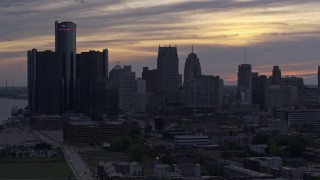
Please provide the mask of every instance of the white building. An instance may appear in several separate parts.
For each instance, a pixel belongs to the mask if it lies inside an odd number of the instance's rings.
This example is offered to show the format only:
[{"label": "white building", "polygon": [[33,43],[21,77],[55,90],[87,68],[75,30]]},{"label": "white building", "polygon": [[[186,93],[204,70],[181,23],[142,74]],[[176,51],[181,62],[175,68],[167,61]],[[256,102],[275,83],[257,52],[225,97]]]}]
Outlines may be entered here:
[{"label": "white building", "polygon": [[179,136],[175,136],[174,138],[174,142],[175,146],[180,147],[188,146],[199,145],[208,145],[209,141],[208,140],[208,136],[203,136],[187,135],[183,135]]}]

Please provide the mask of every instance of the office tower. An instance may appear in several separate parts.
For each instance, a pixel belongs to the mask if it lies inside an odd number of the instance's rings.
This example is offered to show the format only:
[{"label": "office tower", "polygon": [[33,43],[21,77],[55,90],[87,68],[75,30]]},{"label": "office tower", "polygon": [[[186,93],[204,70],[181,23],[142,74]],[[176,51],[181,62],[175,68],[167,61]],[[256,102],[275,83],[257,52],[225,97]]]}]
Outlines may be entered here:
[{"label": "office tower", "polygon": [[259,77],[257,72],[252,72],[252,77],[251,75],[252,81],[252,104],[256,104],[254,105],[260,104],[260,90]]},{"label": "office tower", "polygon": [[318,92],[320,92],[320,64],[318,67]]},{"label": "office tower", "polygon": [[252,100],[252,92],[251,94],[252,86],[252,77],[251,79],[252,73],[252,68],[250,64],[242,64],[238,66],[238,72],[237,76],[238,76],[237,98],[238,102],[242,103],[251,104]]},{"label": "office tower", "polygon": [[221,110],[223,102],[224,88],[224,83],[223,79],[218,76],[215,76],[214,79],[214,102],[215,110],[217,111]]},{"label": "office tower", "polygon": [[111,105],[110,104],[109,110],[114,109],[112,110],[117,110],[115,114],[112,115],[117,115],[119,110],[119,95],[120,77],[120,73],[125,70],[124,69],[121,65],[116,65],[109,73],[109,79],[107,87],[107,94],[108,98],[106,98],[110,100],[114,103],[111,104],[115,105],[116,109],[111,107]]},{"label": "office tower", "polygon": [[257,105],[259,105],[260,109],[263,109],[265,104],[265,92],[267,85],[267,76],[263,75],[258,76],[258,73],[252,73],[252,104]]},{"label": "office tower", "polygon": [[281,93],[281,89],[280,85],[271,85],[267,87],[266,92],[266,104],[265,106],[269,109],[267,110],[271,111],[275,108],[279,108],[282,107],[282,100]]},{"label": "office tower", "polygon": [[106,95],[105,88],[107,80],[108,74],[108,50],[106,49],[102,52],[96,51],[82,52],[78,58],[79,64],[78,68],[80,68],[80,112],[88,114],[94,116],[92,117],[101,118],[106,112],[106,103],[105,99]]},{"label": "office tower", "polygon": [[63,108],[63,112],[72,111],[76,110],[76,96],[77,98],[76,91],[76,71],[77,73],[76,66],[76,24],[72,22],[61,22],[55,21],[55,51],[63,55],[63,81],[62,94]]},{"label": "office tower", "polygon": [[134,96],[133,101],[134,99],[133,106],[133,112],[138,113],[142,113],[146,112],[147,96],[146,85],[146,81],[141,78],[137,78],[136,83],[136,93],[135,91]]},{"label": "office tower", "polygon": [[285,86],[294,86],[298,88],[299,89],[303,88],[304,86],[304,82],[303,78],[297,77],[291,76],[293,77],[286,77],[282,78],[282,85]]},{"label": "office tower", "polygon": [[285,86],[275,85],[271,85],[267,88],[266,93],[266,97],[265,99],[266,103],[266,107],[271,111],[275,108],[288,107],[292,106],[293,104],[297,99],[298,95],[298,91],[297,87],[293,86]]},{"label": "office tower", "polygon": [[139,93],[146,93],[147,92],[146,89],[146,81],[141,78],[137,78],[136,83],[137,85],[136,88],[137,86],[136,90],[137,88],[136,92]]},{"label": "office tower", "polygon": [[206,75],[200,75],[190,80],[184,82],[183,95],[183,105],[186,107],[213,107],[215,106],[215,102],[214,100],[215,96],[214,91],[215,93],[215,78],[214,76]]},{"label": "office tower", "polygon": [[109,73],[109,82],[112,83],[116,84],[118,87],[119,83],[120,73],[124,70],[122,66],[118,65],[116,65]]},{"label": "office tower", "polygon": [[182,85],[182,74],[178,74],[178,86],[181,87]]},{"label": "office tower", "polygon": [[133,102],[133,98],[134,94],[136,91],[136,87],[135,72],[132,72],[131,70],[131,66],[124,66],[123,70],[119,72],[119,108],[123,113],[128,112],[133,112],[133,106],[134,106]]},{"label": "office tower", "polygon": [[298,98],[298,87],[294,86],[281,86],[281,89],[282,107],[291,107]]},{"label": "office tower", "polygon": [[199,75],[201,75],[201,66],[199,60],[199,59],[195,53],[193,52],[193,48],[192,46],[192,51],[188,56],[185,63],[184,72],[184,82],[191,80],[195,78]]},{"label": "office tower", "polygon": [[177,51],[177,47],[173,47],[169,46],[170,47],[159,47],[157,62],[157,73],[158,71],[157,79],[158,87],[157,91],[158,99],[158,106],[162,107],[169,106],[176,106],[179,102],[180,101],[179,94],[179,61]]},{"label": "office tower", "polygon": [[32,113],[51,114],[60,114],[63,110],[63,106],[61,98],[61,94],[63,93],[63,79],[62,75],[63,59],[62,54],[50,51],[39,52],[35,49],[31,49],[33,50],[28,51],[28,94],[29,108]]},{"label": "office tower", "polygon": [[281,75],[281,71],[279,67],[280,66],[275,66],[273,67],[272,76],[272,84],[275,85],[281,85],[281,79],[282,79]]},{"label": "office tower", "polygon": [[142,79],[146,81],[146,90],[149,94],[150,93],[156,94],[157,90],[157,69],[149,70],[148,67],[143,67],[142,75]]}]

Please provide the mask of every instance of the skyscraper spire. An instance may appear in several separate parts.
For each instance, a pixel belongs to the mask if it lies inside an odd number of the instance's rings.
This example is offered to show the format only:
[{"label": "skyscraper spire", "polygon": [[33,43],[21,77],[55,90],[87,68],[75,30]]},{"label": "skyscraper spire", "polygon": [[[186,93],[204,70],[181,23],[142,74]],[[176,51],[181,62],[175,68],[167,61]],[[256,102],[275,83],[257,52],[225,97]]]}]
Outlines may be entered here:
[{"label": "skyscraper spire", "polygon": [[246,65],[247,61],[247,56],[246,47],[244,47],[244,62]]},{"label": "skyscraper spire", "polygon": [[192,54],[193,52],[193,44],[192,46]]}]

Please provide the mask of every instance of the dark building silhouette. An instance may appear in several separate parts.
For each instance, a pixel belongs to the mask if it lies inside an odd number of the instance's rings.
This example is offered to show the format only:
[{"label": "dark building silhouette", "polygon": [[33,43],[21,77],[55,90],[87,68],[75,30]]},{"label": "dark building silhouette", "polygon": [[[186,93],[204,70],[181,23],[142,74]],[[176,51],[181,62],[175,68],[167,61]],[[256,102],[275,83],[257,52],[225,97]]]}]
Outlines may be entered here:
[{"label": "dark building silhouette", "polygon": [[61,22],[55,21],[55,51],[62,54],[63,58],[63,72],[62,74],[63,78],[62,85],[63,83],[62,90],[62,97],[61,99],[63,103],[63,112],[75,111],[77,106],[76,103],[77,92],[76,87],[77,87],[76,76],[76,71],[77,73],[76,66],[76,24],[72,22]]},{"label": "dark building silhouette", "polygon": [[28,93],[29,97],[28,101],[30,111],[34,113],[49,114],[60,114],[63,110],[63,101],[61,95],[63,92],[63,75],[62,71],[63,63],[63,58],[62,54],[50,51],[39,52],[35,49],[31,49],[33,50],[28,51]]},{"label": "dark building silhouette", "polygon": [[318,90],[320,94],[320,64],[318,67]]},{"label": "dark building silhouette", "polygon": [[157,69],[149,70],[148,67],[143,67],[142,75],[142,79],[146,81],[146,89],[148,93],[153,93],[154,95],[157,91]]},{"label": "dark building silhouette", "polygon": [[121,109],[123,113],[124,112],[128,112],[132,113],[134,109],[134,103],[133,105],[134,99],[134,93],[136,93],[136,89],[137,87],[136,85],[135,74],[136,73],[131,71],[131,66],[124,66],[123,70],[120,72],[119,77],[119,109]]},{"label": "dark building silhouette", "polygon": [[193,48],[192,46],[192,51],[188,56],[185,63],[184,72],[184,82],[186,82],[195,78],[200,75],[201,75],[201,67],[198,56],[193,52]]},{"label": "dark building silhouette", "polygon": [[242,64],[238,66],[238,81],[237,98],[238,102],[244,103],[251,104],[252,100],[252,91],[251,93],[252,87],[252,77],[251,79],[252,72],[252,68],[250,64]]},{"label": "dark building silhouette", "polygon": [[155,99],[155,95],[157,92],[157,69],[149,70],[148,67],[143,67],[142,75],[142,79],[146,81],[147,101],[146,99],[146,111],[149,113],[153,113],[154,111],[154,104],[156,97]]},{"label": "dark building silhouette", "polygon": [[299,77],[295,77],[294,76],[290,77],[286,77],[282,78],[282,85],[285,86],[294,86],[298,88],[299,89],[303,88],[304,86],[304,82],[303,78]]},{"label": "dark building silhouette", "polygon": [[265,104],[265,92],[267,85],[267,76],[263,75],[258,76],[258,73],[254,72],[252,74],[252,104],[257,105],[259,105],[260,109],[263,109]]},{"label": "dark building silhouette", "polygon": [[133,110],[133,98],[134,94],[136,91],[136,87],[135,72],[131,72],[131,66],[125,66],[123,67],[119,65],[117,65],[110,71],[109,75],[109,79],[110,87],[111,87],[115,88],[114,92],[117,92],[116,96],[117,98],[117,108],[123,112],[132,112]]},{"label": "dark building silhouette", "polygon": [[217,109],[220,109],[222,105],[223,97],[223,83],[222,78],[221,80],[219,76],[205,75],[200,75],[188,81],[184,82],[183,93],[183,104],[185,107],[198,108],[200,107],[203,108],[213,107]]},{"label": "dark building silhouette", "polygon": [[106,96],[106,86],[108,75],[108,51],[106,48],[103,52],[95,51],[83,52],[79,55],[77,61],[81,64],[77,65],[80,70],[80,92],[79,90],[80,96],[79,100],[80,108],[80,112],[85,113],[97,118],[101,118],[106,112],[106,100],[105,102]]},{"label": "dark building silhouette", "polygon": [[275,85],[281,85],[281,81],[282,79],[281,75],[281,71],[279,67],[280,66],[275,66],[273,67],[272,76],[272,84]]},{"label": "dark building silhouette", "polygon": [[169,106],[175,106],[179,104],[180,103],[179,86],[179,62],[177,50],[177,47],[173,47],[169,46],[170,47],[159,47],[157,62],[157,78],[158,88],[157,90],[158,106],[162,107]]},{"label": "dark building silhouette", "polygon": [[116,112],[116,114],[118,114],[119,108],[119,94],[120,78],[120,74],[123,70],[124,71],[123,67],[119,65],[116,65],[109,73],[109,80],[107,88],[107,92],[110,92],[108,93],[107,93],[109,98],[107,98],[113,101],[112,106],[116,105],[116,108],[110,106],[110,109],[118,110]]},{"label": "dark building silhouette", "polygon": [[215,100],[214,98],[215,110],[217,111],[221,110],[223,104],[224,88],[224,82],[222,78],[219,77],[221,76],[215,76],[214,80],[215,86],[215,93],[214,91]]}]

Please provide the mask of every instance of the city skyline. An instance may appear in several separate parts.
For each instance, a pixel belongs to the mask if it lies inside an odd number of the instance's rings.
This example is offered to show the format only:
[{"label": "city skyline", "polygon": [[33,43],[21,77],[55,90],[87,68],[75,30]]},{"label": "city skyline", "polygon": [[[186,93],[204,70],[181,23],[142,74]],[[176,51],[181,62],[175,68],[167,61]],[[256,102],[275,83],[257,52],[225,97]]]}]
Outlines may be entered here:
[{"label": "city skyline", "polygon": [[[281,1],[269,0],[262,1],[252,0],[198,1],[197,2],[176,0],[159,2],[133,1],[103,1],[99,0],[91,1],[58,1],[53,3],[49,1],[41,0],[17,1],[1,1],[0,23],[3,27],[0,32],[6,35],[0,38],[0,86],[7,80],[17,86],[27,84],[26,72],[27,66],[26,51],[32,48],[39,48],[40,51],[48,49],[53,50],[54,44],[53,22],[67,20],[75,22],[79,27],[77,36],[78,52],[108,48],[110,53],[110,69],[114,67],[119,60],[122,65],[131,65],[134,72],[141,78],[142,66],[149,66],[151,70],[156,67],[157,50],[159,45],[177,45],[179,58],[179,73],[183,74],[184,61],[191,51],[191,46],[194,45],[194,51],[198,56],[202,65],[203,74],[218,75],[223,78],[226,84],[236,84],[237,66],[245,62],[252,64],[253,71],[261,74],[272,75],[272,66],[279,65],[283,75],[294,75],[305,78],[305,84],[317,84],[317,70],[320,54],[317,48],[320,44],[319,28],[320,16],[316,16],[320,8],[318,1],[312,0],[303,1],[299,0],[290,1],[286,0]],[[244,58],[244,46],[247,50],[247,58]]]}]

